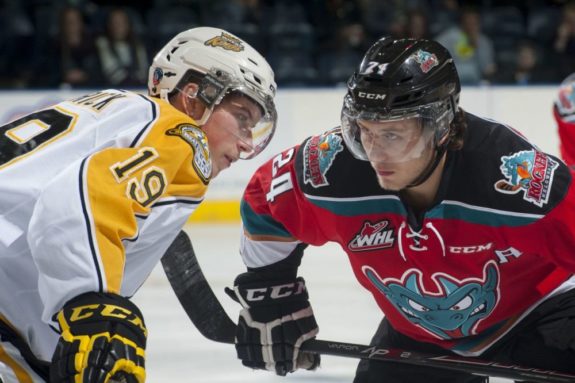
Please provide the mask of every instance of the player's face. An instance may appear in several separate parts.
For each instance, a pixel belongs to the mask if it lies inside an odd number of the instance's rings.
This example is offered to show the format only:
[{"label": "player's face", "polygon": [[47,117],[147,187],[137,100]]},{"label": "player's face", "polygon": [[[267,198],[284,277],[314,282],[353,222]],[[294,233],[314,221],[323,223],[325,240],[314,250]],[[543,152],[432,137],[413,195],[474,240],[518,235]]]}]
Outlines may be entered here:
[{"label": "player's face", "polygon": [[376,173],[380,186],[386,190],[399,191],[413,182],[423,171],[433,157],[432,140],[424,134],[420,118],[413,118],[404,120],[384,121],[357,120],[360,128],[360,138],[369,160]]},{"label": "player's face", "polygon": [[216,107],[207,121],[202,127],[207,137],[212,161],[212,177],[218,176],[219,172],[229,167],[240,158],[240,153],[245,152],[250,152],[252,149],[252,133],[251,129],[262,117],[261,109],[257,104],[247,97],[235,94],[230,94],[224,98],[220,104]]}]

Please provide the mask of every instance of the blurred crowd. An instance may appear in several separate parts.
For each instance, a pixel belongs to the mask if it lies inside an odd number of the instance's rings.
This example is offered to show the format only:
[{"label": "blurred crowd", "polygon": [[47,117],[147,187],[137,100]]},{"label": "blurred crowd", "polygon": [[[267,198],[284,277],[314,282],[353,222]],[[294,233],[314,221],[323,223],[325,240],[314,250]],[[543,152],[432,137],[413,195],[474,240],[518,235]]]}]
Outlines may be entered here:
[{"label": "blurred crowd", "polygon": [[488,0],[468,1],[446,0],[149,0],[127,1],[69,0],[0,0],[0,89],[117,87],[122,88],[145,87],[148,67],[152,55],[172,37],[182,30],[201,25],[220,27],[238,35],[250,43],[271,62],[279,86],[336,86],[344,84],[369,45],[380,36],[431,38],[440,42],[450,50],[464,84],[556,84],[575,69],[575,1],[545,0]]}]

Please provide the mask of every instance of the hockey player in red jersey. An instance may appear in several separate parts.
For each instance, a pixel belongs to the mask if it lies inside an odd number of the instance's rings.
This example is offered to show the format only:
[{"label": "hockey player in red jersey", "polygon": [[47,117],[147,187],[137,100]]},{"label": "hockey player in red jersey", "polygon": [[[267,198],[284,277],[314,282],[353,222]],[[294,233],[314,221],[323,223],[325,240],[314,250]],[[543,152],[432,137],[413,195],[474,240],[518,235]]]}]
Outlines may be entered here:
[{"label": "hockey player in red jersey", "polygon": [[143,383],[146,377],[145,352],[147,331],[142,314],[130,299],[141,286],[204,197],[210,180],[238,160],[252,158],[266,146],[273,134],[276,122],[274,74],[266,60],[243,40],[221,29],[201,27],[184,31],[173,38],[155,57],[149,71],[148,96],[126,91],[111,89],[76,98],[30,114],[0,127],[0,380],[4,383],[44,382],[107,383],[113,380]]},{"label": "hockey player in red jersey", "polygon": [[[303,278],[296,273],[306,246],[337,242],[346,253],[358,282],[373,296],[385,316],[371,343],[386,348],[479,357],[499,362],[575,373],[575,222],[575,192],[569,170],[560,160],[543,152],[512,129],[500,123],[475,116],[458,107],[461,84],[449,51],[435,41],[383,38],[373,44],[349,80],[341,114],[341,126],[305,140],[302,144],[284,151],[258,169],[245,189],[241,209],[244,228],[240,253],[248,270],[236,277],[232,297],[242,304],[236,336],[236,351],[245,366],[286,374],[300,368],[315,368],[320,358],[299,352],[299,345],[319,333]],[[363,360],[358,366],[354,383],[397,382],[485,382],[486,378],[460,372],[448,372],[433,368]]]},{"label": "hockey player in red jersey", "polygon": [[575,74],[571,74],[561,82],[553,107],[553,113],[558,129],[558,133],[560,141],[560,153],[563,160],[571,167],[575,165]]}]

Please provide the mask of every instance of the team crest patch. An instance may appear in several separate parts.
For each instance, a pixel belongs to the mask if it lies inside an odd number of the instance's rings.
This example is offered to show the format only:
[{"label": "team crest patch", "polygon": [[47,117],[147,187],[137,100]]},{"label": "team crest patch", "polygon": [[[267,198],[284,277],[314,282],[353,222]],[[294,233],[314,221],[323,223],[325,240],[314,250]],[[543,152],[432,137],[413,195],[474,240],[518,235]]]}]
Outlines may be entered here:
[{"label": "team crest patch", "polygon": [[194,156],[192,164],[198,175],[204,184],[208,184],[212,173],[212,166],[207,141],[205,135],[202,130],[194,126],[182,124],[167,131],[166,134],[172,136],[179,136],[191,146],[194,152]]},{"label": "team crest patch", "polygon": [[516,194],[523,191],[523,199],[540,207],[547,203],[549,196],[555,169],[559,166],[558,162],[541,152],[534,150],[516,152],[509,156],[502,156],[500,170],[507,179],[498,181],[493,185],[497,191],[506,194]]},{"label": "team crest patch", "polygon": [[352,251],[356,252],[377,250],[380,249],[384,249],[392,247],[395,241],[394,232],[394,228],[390,226],[390,223],[387,219],[376,223],[372,223],[368,221],[365,221],[361,229],[348,244],[348,248]]},{"label": "team crest patch", "polygon": [[316,188],[329,185],[325,176],[334,161],[336,154],[343,150],[342,139],[340,136],[332,133],[312,137],[305,145],[304,150],[304,183],[307,183]]},{"label": "team crest patch", "polygon": [[229,34],[222,32],[220,36],[217,36],[205,41],[204,45],[209,46],[216,47],[220,47],[226,50],[230,50],[235,52],[239,52],[244,50],[244,46],[242,41],[235,37]]},{"label": "team crest patch", "polygon": [[425,73],[429,72],[433,68],[439,64],[439,62],[436,55],[420,49],[411,56],[416,62],[420,64],[420,69]]}]

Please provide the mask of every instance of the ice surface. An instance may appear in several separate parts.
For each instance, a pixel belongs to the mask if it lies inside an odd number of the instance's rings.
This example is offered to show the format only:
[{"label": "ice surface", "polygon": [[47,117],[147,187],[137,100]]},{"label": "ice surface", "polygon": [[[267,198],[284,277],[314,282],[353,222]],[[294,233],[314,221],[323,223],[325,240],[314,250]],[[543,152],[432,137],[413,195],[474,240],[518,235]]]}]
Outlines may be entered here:
[{"label": "ice surface", "polygon": [[[235,351],[232,345],[216,343],[203,337],[190,322],[171,289],[162,269],[159,265],[133,299],[143,311],[149,333],[147,351],[147,381],[151,383],[198,383],[259,382],[340,383],[352,381],[357,363],[356,359],[327,356],[322,356],[322,367],[315,372],[299,371],[286,377],[278,377],[268,371],[256,371],[243,367],[235,355]],[[321,247],[309,247],[306,251],[299,274],[305,278],[320,331],[318,338],[353,343],[368,344],[381,318],[381,314],[368,292],[361,287],[353,275],[345,254],[334,243]],[[240,307],[222,292],[225,286],[231,286],[235,276],[245,269],[238,253],[239,239],[239,225],[193,225],[186,228],[192,240],[195,251],[205,276],[231,318],[236,319]],[[492,383],[506,383],[511,381],[501,379],[491,379]]]}]

